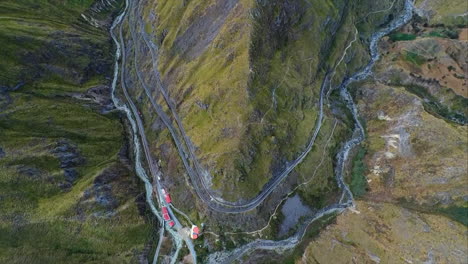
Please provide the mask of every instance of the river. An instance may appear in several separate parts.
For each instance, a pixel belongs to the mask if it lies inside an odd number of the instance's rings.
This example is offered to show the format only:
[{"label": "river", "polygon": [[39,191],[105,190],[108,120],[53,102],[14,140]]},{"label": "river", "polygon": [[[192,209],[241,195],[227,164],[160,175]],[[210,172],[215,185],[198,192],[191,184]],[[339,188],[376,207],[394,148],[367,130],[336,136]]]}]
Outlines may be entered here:
[{"label": "river", "polygon": [[413,4],[411,0],[405,0],[404,8],[401,15],[384,28],[376,32],[371,36],[369,44],[370,56],[371,58],[364,68],[355,73],[350,77],[345,79],[339,87],[341,99],[345,102],[347,107],[352,114],[355,125],[352,138],[347,141],[337,155],[337,164],[335,168],[335,175],[338,185],[342,191],[342,195],[340,201],[336,204],[327,207],[317,212],[314,216],[310,217],[299,227],[297,232],[292,236],[286,239],[277,241],[258,239],[233,250],[228,252],[225,251],[212,253],[208,258],[208,263],[230,263],[253,251],[258,249],[269,250],[280,252],[293,248],[301,241],[307,230],[308,226],[317,220],[325,216],[342,212],[349,207],[354,207],[354,199],[352,194],[344,179],[344,171],[346,162],[349,157],[350,151],[364,140],[365,131],[359,119],[357,108],[352,98],[347,89],[351,83],[365,79],[372,73],[372,68],[380,57],[378,50],[378,43],[382,37],[409,22],[412,16]]}]

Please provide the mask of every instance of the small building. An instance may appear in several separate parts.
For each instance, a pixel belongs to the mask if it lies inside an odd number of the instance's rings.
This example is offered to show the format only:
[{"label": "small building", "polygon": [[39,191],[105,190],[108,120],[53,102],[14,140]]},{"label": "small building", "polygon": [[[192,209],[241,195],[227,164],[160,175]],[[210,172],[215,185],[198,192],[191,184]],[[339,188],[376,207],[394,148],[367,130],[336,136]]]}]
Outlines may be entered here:
[{"label": "small building", "polygon": [[164,189],[162,189],[162,193],[164,197],[164,198],[169,205],[172,201],[170,196],[168,192]]},{"label": "small building", "polygon": [[191,239],[197,239],[199,235],[199,231],[200,232],[198,227],[194,225],[193,224],[191,228],[190,235]]},{"label": "small building", "polygon": [[164,206],[160,209],[162,209],[162,213],[164,220],[168,223],[170,227],[173,227],[175,225],[174,221],[171,220],[167,207]]}]

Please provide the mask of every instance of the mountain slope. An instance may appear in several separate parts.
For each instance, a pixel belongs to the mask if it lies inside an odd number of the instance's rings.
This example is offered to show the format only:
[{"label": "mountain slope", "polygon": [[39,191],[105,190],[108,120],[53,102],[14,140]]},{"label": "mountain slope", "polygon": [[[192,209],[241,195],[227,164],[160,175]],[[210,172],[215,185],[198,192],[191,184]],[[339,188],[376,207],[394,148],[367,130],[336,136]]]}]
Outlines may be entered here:
[{"label": "mountain slope", "polygon": [[139,198],[140,186],[132,173],[124,129],[118,114],[109,112],[113,108],[109,96],[109,78],[112,73],[112,50],[107,29],[112,16],[122,3],[110,1],[104,5],[100,2],[88,1],[21,1],[1,1],[0,6],[0,41],[2,48],[0,55],[0,249],[0,263],[43,263],[124,262],[145,258],[146,242],[151,239],[151,227],[145,218],[145,203]]},{"label": "mountain slope", "polygon": [[[308,245],[302,256],[296,258],[296,263],[320,263],[332,260],[338,263],[349,263],[353,261],[367,263],[465,263],[468,255],[466,229],[468,223],[467,190],[467,176],[468,143],[466,122],[468,101],[466,91],[466,57],[458,55],[465,53],[468,43],[463,34],[467,27],[458,28],[450,24],[444,26],[427,23],[435,17],[414,17],[411,23],[392,34],[380,44],[382,58],[376,66],[374,78],[370,78],[354,87],[360,114],[365,122],[367,137],[363,145],[362,155],[358,155],[353,164],[349,183],[357,182],[355,191],[360,197],[355,212],[347,212],[337,217],[336,221]],[[444,14],[446,6],[424,0],[425,4],[417,5],[419,14]],[[447,14],[438,18],[449,22],[453,14]]]}]

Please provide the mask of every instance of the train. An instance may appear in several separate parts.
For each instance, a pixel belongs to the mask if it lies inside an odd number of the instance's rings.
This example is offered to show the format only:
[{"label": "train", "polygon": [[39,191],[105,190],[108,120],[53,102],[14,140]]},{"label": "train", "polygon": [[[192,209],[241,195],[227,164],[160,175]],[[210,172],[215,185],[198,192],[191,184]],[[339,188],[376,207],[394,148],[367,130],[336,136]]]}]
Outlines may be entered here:
[{"label": "train", "polygon": [[166,223],[168,223],[169,226],[172,227],[175,225],[174,221],[172,220],[169,214],[168,210],[166,206],[164,206],[160,209],[162,209],[162,214],[164,219]]}]

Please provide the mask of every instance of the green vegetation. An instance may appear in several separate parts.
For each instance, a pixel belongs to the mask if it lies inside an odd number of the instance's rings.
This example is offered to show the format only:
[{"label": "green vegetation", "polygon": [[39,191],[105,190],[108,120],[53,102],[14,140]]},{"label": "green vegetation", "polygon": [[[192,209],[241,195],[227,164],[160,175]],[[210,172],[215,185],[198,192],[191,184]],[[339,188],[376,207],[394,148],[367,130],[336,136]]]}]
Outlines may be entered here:
[{"label": "green vegetation", "polygon": [[403,207],[422,212],[426,213],[439,214],[443,215],[468,227],[468,202],[457,203],[447,206],[435,205],[437,206],[424,204],[421,205],[417,203],[414,200],[403,198],[398,199],[398,204]]},{"label": "green vegetation", "polygon": [[404,85],[405,89],[423,99],[424,99],[423,104],[426,111],[432,114],[443,118],[449,121],[454,122],[461,124],[468,124],[468,117],[468,99],[465,98],[459,95],[454,94],[452,90],[440,91],[440,94],[447,98],[443,105],[434,95],[433,95],[424,87],[417,85]]},{"label": "green vegetation", "polygon": [[73,219],[58,219],[41,221],[30,223],[22,223],[16,227],[0,225],[0,262],[5,263],[109,263],[122,263],[137,262],[137,256],[131,253],[131,249],[142,250],[142,238],[148,237],[151,231],[148,225],[142,224],[138,217],[132,219],[129,213],[133,214],[136,209],[133,205],[129,209],[125,219],[129,223],[125,225],[116,223],[114,219],[81,222]]},{"label": "green vegetation", "polygon": [[[334,67],[343,55],[343,50],[354,37],[354,27],[357,16],[367,12],[388,8],[391,3],[385,2],[375,4],[370,1],[355,3],[328,0],[312,4],[306,0],[292,1],[276,0],[267,4],[262,2],[241,0],[232,10],[218,10],[220,2],[213,0],[206,1],[194,0],[181,4],[177,1],[149,3],[144,9],[157,11],[158,21],[155,25],[156,39],[160,44],[159,69],[163,78],[174,95],[178,105],[177,109],[188,135],[197,148],[197,156],[212,173],[213,188],[218,189],[226,200],[254,197],[269,179],[281,171],[286,163],[296,158],[304,149],[312,134],[316,122],[319,90],[326,72]],[[358,38],[338,68],[332,83],[339,83],[343,76],[361,67],[368,60],[368,49]],[[356,25],[363,38],[368,37],[375,28],[389,22],[391,13],[401,10],[403,1],[397,1],[389,13],[381,12],[373,13]],[[326,162],[327,176],[320,173],[313,191],[305,191],[317,194],[334,190],[329,163],[333,158],[331,153]],[[314,157],[301,164],[300,177],[310,176],[318,162],[324,141],[320,141],[309,155]],[[171,142],[166,133],[160,132],[153,140],[159,147]],[[172,162],[171,166],[183,172],[183,165]],[[325,138],[330,132],[332,127],[325,127],[322,134]],[[142,13],[146,21],[152,20],[149,11]],[[325,199],[320,200],[312,199],[321,205],[326,203]],[[213,33],[207,34],[197,34],[208,31]],[[197,44],[207,42],[202,47]],[[199,107],[200,102],[207,106]],[[140,65],[149,64],[148,60]]]},{"label": "green vegetation", "polygon": [[[200,14],[208,8],[217,8],[217,1],[190,1],[184,7],[173,1],[157,4],[156,9],[160,16],[157,31],[161,35],[166,32],[161,51],[159,66],[162,76],[180,81],[170,83],[175,94],[184,94],[179,99],[181,103],[180,113],[189,136],[199,149],[199,158],[213,165],[213,186],[222,191],[226,199],[248,198],[256,195],[271,176],[275,174],[286,161],[291,161],[299,155],[310,138],[317,114],[318,93],[324,74],[323,66],[327,60],[335,61],[348,39],[348,34],[334,42],[335,23],[340,23],[340,11],[344,6],[331,0],[311,5],[305,1],[290,3],[280,0],[270,5],[245,1],[236,7],[237,11],[224,17],[224,12],[218,11],[219,18],[211,23],[223,22],[220,26],[216,37],[209,44],[208,49],[197,52],[185,42],[185,33],[192,24],[199,24],[203,29],[215,13],[201,18]],[[198,100],[210,106],[206,109],[200,109],[196,104]],[[329,55],[331,42],[337,51]],[[275,18],[282,21],[278,28],[274,24]],[[253,21],[250,16],[252,12],[256,13]],[[199,43],[206,40],[200,35]],[[334,23],[323,24],[327,19]],[[206,131],[210,131],[210,136],[206,137]],[[253,29],[247,26],[253,22]],[[168,141],[159,138],[158,142]]]},{"label": "green vegetation", "polygon": [[[105,43],[106,39],[105,31],[91,26],[80,17],[80,13],[85,13],[93,1],[89,0],[81,1],[39,0],[41,1],[27,0],[9,1],[0,2],[0,43],[2,47],[2,60],[0,60],[0,79],[3,85],[14,86],[20,83],[26,83],[46,75],[50,78],[59,77],[73,78],[67,72],[60,72],[59,68],[51,69],[48,64],[52,63],[64,70],[68,68],[80,68],[88,65],[92,66],[92,58],[99,62],[103,56],[101,52],[109,52],[109,46]],[[94,56],[90,57],[84,56],[69,57],[65,50],[79,52],[95,52]],[[55,77],[51,72],[55,69]]]},{"label": "green vegetation", "polygon": [[[0,97],[7,103],[0,103],[0,147],[5,154],[0,160],[0,263],[111,263],[136,262],[146,243],[152,239],[152,228],[138,211],[144,212],[145,207],[135,203],[135,197],[140,193],[137,178],[120,162],[119,153],[124,143],[124,131],[118,113],[100,114],[101,106],[89,101],[81,101],[71,98],[70,93],[83,93],[96,86],[108,86],[112,70],[112,49],[106,27],[94,28],[82,18],[80,14],[91,15],[88,11],[94,0],[9,0],[0,2],[0,44],[2,48],[0,55]],[[106,19],[118,10],[110,8],[95,15]],[[65,149],[61,155],[55,151],[61,147]],[[70,154],[77,159],[65,161]]]},{"label": "green vegetation", "polygon": [[392,41],[405,41],[414,40],[416,39],[416,35],[414,34],[410,34],[398,32],[388,35]]},{"label": "green vegetation", "polygon": [[441,214],[445,215],[450,218],[459,222],[466,226],[468,226],[468,206],[451,206],[446,208],[442,208],[438,210]]},{"label": "green vegetation", "polygon": [[408,51],[406,51],[404,59],[418,66],[420,66],[426,62],[426,58],[414,52]]},{"label": "green vegetation", "polygon": [[431,37],[448,38],[452,39],[456,39],[459,37],[459,33],[456,29],[445,28],[441,29],[436,29],[423,36]]},{"label": "green vegetation", "polygon": [[364,195],[367,191],[367,184],[366,173],[367,169],[365,164],[363,160],[366,153],[366,149],[362,147],[359,147],[358,151],[353,160],[353,165],[351,173],[351,181],[349,185],[351,191],[356,198]]},{"label": "green vegetation", "polygon": [[318,235],[323,228],[333,223],[336,219],[337,214],[329,214],[331,215],[326,215],[319,219],[313,222],[308,228],[300,244],[294,248],[292,253],[288,254],[284,260],[280,263],[291,264],[296,263],[296,260],[300,258],[311,241],[318,236]]}]

